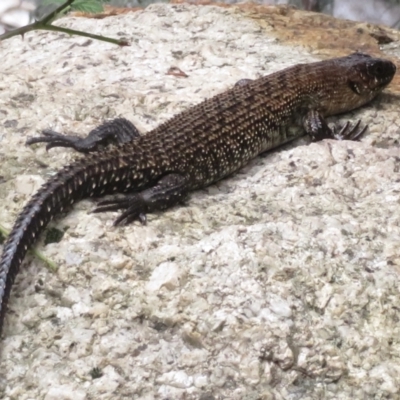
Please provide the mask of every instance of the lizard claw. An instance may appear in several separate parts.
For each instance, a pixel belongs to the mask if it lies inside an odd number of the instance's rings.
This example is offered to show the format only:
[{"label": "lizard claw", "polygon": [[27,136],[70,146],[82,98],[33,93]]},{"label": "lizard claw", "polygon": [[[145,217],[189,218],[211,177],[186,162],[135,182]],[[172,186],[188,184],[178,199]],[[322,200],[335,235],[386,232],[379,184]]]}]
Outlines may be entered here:
[{"label": "lizard claw", "polygon": [[147,221],[146,214],[142,212],[139,212],[133,205],[126,210],[115,220],[113,224],[114,226],[123,225],[127,225],[134,221],[135,220],[139,220],[139,221],[142,225],[146,225]]},{"label": "lizard claw", "polygon": [[338,133],[334,132],[333,133],[334,138],[337,140],[352,140],[354,141],[359,139],[365,132],[369,125],[365,125],[361,130],[360,128],[359,130],[361,121],[359,119],[358,122],[352,127],[350,123],[348,122],[342,127]]},{"label": "lizard claw", "polygon": [[139,195],[135,194],[130,196],[121,197],[117,197],[107,200],[101,201],[96,205],[98,206],[91,211],[93,213],[107,212],[110,211],[115,211],[123,209],[125,210],[113,223],[114,226],[121,225],[127,225],[137,219],[142,225],[146,225],[147,221],[146,215],[144,211],[145,205]]}]

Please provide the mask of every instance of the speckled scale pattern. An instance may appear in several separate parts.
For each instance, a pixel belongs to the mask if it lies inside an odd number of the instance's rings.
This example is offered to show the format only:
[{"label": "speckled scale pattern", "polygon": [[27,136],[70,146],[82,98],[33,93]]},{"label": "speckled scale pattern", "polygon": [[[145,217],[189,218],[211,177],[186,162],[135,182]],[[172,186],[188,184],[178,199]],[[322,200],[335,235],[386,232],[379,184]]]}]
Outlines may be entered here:
[{"label": "speckled scale pattern", "polygon": [[[32,197],[19,216],[5,245],[0,263],[0,330],[2,326],[12,285],[26,252],[53,217],[75,202],[83,198],[119,192],[144,192],[151,197],[154,189],[153,202],[160,210],[174,204],[166,197],[163,205],[163,194],[180,198],[180,194],[208,185],[239,169],[258,154],[294,139],[304,134],[304,126],[316,126],[312,123],[304,124],[310,111],[319,118],[352,110],[370,101],[389,83],[395,73],[395,66],[390,61],[374,59],[366,55],[356,53],[346,57],[310,64],[298,65],[262,78],[236,86],[181,113],[145,135],[112,150],[86,156],[59,171]],[[156,191],[167,175],[173,177],[163,191]],[[173,188],[174,179],[179,183],[179,187]]]},{"label": "speckled scale pattern", "polygon": [[299,65],[234,88],[187,110],[163,124],[141,139],[150,152],[154,151],[152,142],[157,141],[168,155],[170,169],[189,175],[191,189],[202,187],[226,176],[240,168],[259,153],[275,147],[304,134],[303,120],[309,110],[317,106],[323,116],[348,110],[351,103],[354,109],[370,100],[368,96],[360,98],[347,85],[348,76],[344,72],[338,73],[334,71],[338,66],[335,60],[319,63]]}]

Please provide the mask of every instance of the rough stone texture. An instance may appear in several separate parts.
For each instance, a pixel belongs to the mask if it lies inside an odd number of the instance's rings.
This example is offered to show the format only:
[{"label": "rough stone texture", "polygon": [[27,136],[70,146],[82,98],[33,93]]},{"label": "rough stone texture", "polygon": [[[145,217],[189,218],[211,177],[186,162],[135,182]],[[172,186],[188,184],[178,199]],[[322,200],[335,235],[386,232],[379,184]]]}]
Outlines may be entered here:
[{"label": "rough stone texture", "polygon": [[[309,145],[305,140],[255,160],[237,175],[192,195],[187,205],[149,216],[149,226],[112,227],[113,213],[89,215],[93,201],[79,202],[70,213],[51,224],[67,231],[61,243],[38,247],[60,267],[56,274],[49,272],[39,260],[28,257],[13,289],[0,352],[0,395],[6,399],[260,399],[332,399],[395,398],[400,396],[400,351],[399,304],[400,240],[399,119],[395,96],[399,86],[397,78],[391,91],[366,108],[342,117],[370,124],[370,130],[361,143],[326,141]],[[0,166],[0,222],[9,228],[25,202],[49,175],[76,156],[71,150],[55,149],[47,153],[42,147],[26,148],[24,141],[46,127],[83,134],[106,118],[124,115],[145,131],[184,109],[232,86],[238,79],[258,77],[296,63],[313,61],[329,54],[316,39],[313,54],[299,46],[285,46],[277,40],[265,14],[256,19],[236,8],[154,5],[143,11],[99,20],[66,18],[57,22],[67,27],[128,39],[132,46],[123,48],[57,33],[36,32],[0,43]],[[180,68],[189,77],[185,78],[166,74],[171,67]],[[400,52],[397,41],[387,47],[393,58]]]}]

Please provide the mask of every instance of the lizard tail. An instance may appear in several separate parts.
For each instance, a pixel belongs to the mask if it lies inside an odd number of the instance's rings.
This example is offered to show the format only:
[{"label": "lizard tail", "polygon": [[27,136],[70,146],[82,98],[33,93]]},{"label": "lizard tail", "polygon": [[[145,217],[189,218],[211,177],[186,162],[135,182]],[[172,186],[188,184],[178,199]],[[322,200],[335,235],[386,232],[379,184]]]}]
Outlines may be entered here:
[{"label": "lizard tail", "polygon": [[91,160],[85,159],[77,161],[65,167],[43,185],[25,206],[18,217],[4,246],[0,262],[0,335],[2,329],[8,301],[13,283],[27,251],[34,243],[40,234],[51,220],[66,208],[83,198],[121,191],[126,187],[131,175],[125,163],[115,160],[105,159],[99,160],[92,156]]}]

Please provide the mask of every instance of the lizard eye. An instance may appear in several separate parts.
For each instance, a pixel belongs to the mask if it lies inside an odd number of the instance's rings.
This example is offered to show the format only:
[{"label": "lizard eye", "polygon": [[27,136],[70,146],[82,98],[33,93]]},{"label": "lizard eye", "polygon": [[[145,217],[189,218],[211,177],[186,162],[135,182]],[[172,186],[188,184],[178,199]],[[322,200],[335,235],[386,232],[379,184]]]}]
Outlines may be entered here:
[{"label": "lizard eye", "polygon": [[377,75],[381,75],[383,73],[383,69],[381,65],[379,63],[377,66],[376,64],[373,68],[373,72]]},{"label": "lizard eye", "polygon": [[358,83],[354,81],[349,81],[348,84],[351,90],[357,94],[360,95],[361,93],[360,87]]}]

